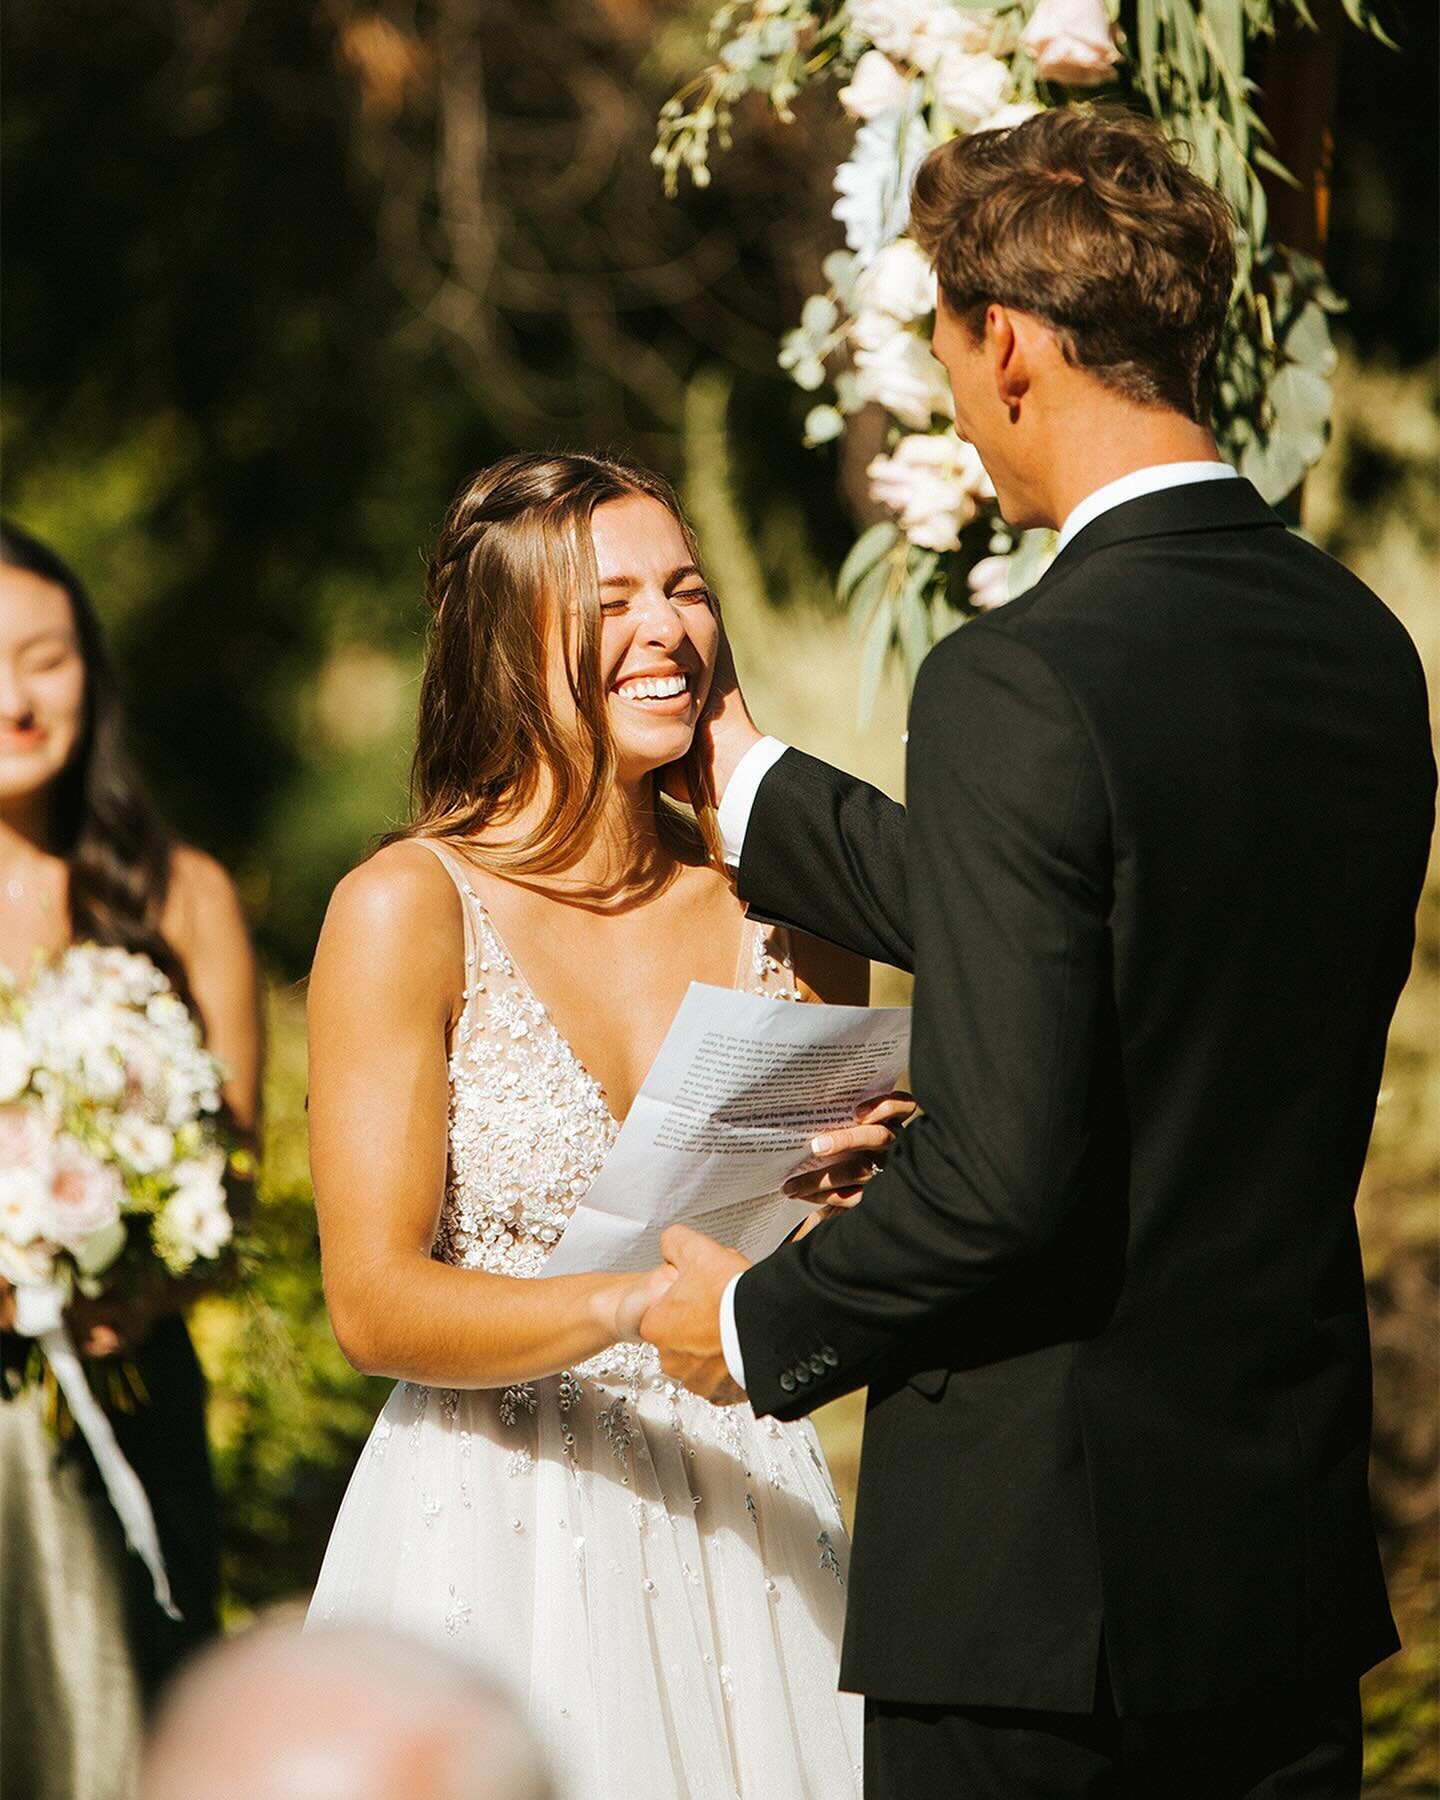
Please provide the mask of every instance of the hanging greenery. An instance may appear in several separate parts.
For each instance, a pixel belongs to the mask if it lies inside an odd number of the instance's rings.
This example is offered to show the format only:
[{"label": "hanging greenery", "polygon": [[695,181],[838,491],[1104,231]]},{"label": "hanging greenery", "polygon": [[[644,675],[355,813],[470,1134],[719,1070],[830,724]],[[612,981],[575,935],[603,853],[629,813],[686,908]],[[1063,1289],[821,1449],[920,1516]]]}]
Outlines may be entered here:
[{"label": "hanging greenery", "polygon": [[[736,103],[758,89],[785,122],[802,87],[834,79],[838,103],[857,126],[851,154],[836,171],[834,213],[846,240],[822,265],[827,289],[810,297],[780,348],[779,363],[816,402],[805,421],[807,443],[836,441],[860,408],[878,403],[892,419],[888,448],[867,469],[873,499],[892,516],[863,533],[840,571],[839,591],[862,633],[860,711],[866,716],[886,657],[897,649],[911,675],[932,642],[975,612],[1004,603],[1035,582],[1054,552],[1051,532],[1010,533],[995,508],[993,491],[973,450],[954,435],[947,383],[928,350],[935,289],[926,258],[907,236],[909,182],[926,152],[959,134],[1014,125],[1039,110],[1099,92],[1151,113],[1230,202],[1239,226],[1239,271],[1219,373],[1214,427],[1221,449],[1272,503],[1290,494],[1322,452],[1328,430],[1334,357],[1328,320],[1342,306],[1313,260],[1271,240],[1263,173],[1289,181],[1255,107],[1256,89],[1245,73],[1247,53],[1288,15],[1313,28],[1306,0],[1132,0],[1129,33],[1118,27],[1119,0],[728,0],[711,23],[714,58],[662,110],[654,158],[672,195],[683,172],[700,187],[709,183],[712,144],[729,147]],[[1352,24],[1383,37],[1369,0],[1342,0]]]}]

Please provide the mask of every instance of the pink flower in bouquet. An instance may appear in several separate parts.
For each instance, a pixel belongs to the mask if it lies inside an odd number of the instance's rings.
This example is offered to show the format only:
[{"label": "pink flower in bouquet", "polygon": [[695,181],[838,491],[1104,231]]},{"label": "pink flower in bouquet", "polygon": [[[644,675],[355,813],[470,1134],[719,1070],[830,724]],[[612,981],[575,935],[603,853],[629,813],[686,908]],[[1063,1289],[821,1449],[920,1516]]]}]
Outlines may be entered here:
[{"label": "pink flower in bouquet", "polygon": [[73,1254],[79,1253],[93,1236],[118,1222],[125,1197],[123,1184],[117,1171],[98,1160],[76,1141],[63,1136],[54,1145],[49,1183],[47,1236],[55,1243]]},{"label": "pink flower in bouquet", "polygon": [[1041,0],[1019,40],[1034,58],[1038,75],[1045,80],[1073,87],[1091,87],[1105,84],[1119,58],[1113,25],[1103,0]]}]

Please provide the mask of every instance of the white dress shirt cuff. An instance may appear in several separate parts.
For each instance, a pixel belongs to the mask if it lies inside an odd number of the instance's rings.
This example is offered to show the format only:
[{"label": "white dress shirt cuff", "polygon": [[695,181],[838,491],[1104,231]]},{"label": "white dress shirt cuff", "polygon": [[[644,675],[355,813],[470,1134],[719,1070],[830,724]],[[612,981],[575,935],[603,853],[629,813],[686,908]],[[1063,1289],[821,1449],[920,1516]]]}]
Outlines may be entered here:
[{"label": "white dress shirt cuff", "polygon": [[742,1391],[746,1388],[745,1373],[735,1316],[735,1290],[741,1277],[738,1273],[728,1283],[722,1296],[720,1308],[720,1328],[723,1356],[731,1378]]},{"label": "white dress shirt cuff", "polygon": [[751,747],[736,765],[717,810],[717,816],[726,862],[732,866],[738,866],[755,798],[762,781],[789,746],[768,735]]}]

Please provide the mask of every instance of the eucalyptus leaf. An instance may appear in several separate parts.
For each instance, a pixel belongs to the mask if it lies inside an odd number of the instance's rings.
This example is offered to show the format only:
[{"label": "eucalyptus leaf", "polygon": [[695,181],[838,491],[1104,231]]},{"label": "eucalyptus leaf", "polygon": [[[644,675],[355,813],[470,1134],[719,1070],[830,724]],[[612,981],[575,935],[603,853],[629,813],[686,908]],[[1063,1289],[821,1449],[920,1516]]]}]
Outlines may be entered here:
[{"label": "eucalyptus leaf", "polygon": [[1240,473],[1253,484],[1264,500],[1273,505],[1285,499],[1304,479],[1309,463],[1292,441],[1279,434],[1274,434],[1267,440],[1255,439],[1245,447],[1240,460]]},{"label": "eucalyptus leaf", "polygon": [[836,589],[838,598],[843,601],[852,600],[852,591],[860,580],[878,564],[894,546],[899,536],[898,526],[890,521],[882,521],[868,528],[851,548],[842,565],[837,578]]},{"label": "eucalyptus leaf", "polygon": [[862,728],[869,725],[886,656],[891,644],[894,615],[893,601],[887,596],[876,609],[866,631],[862,646],[857,699],[858,718]]},{"label": "eucalyptus leaf", "polygon": [[1288,360],[1324,375],[1332,374],[1337,360],[1325,310],[1313,299],[1304,305],[1284,336],[1283,349]]},{"label": "eucalyptus leaf", "polygon": [[1298,364],[1290,363],[1281,368],[1270,385],[1267,397],[1274,411],[1278,429],[1297,443],[1310,461],[1316,460],[1323,448],[1332,404],[1331,387],[1323,376]]},{"label": "eucalyptus leaf", "polygon": [[1035,584],[1046,565],[1056,540],[1056,534],[1047,528],[1022,532],[1018,548],[1009,560],[1008,579],[1010,599],[1017,598]]},{"label": "eucalyptus leaf", "polygon": [[110,1267],[125,1248],[127,1236],[123,1221],[118,1220],[94,1233],[74,1255],[75,1266],[82,1277],[96,1278]]}]

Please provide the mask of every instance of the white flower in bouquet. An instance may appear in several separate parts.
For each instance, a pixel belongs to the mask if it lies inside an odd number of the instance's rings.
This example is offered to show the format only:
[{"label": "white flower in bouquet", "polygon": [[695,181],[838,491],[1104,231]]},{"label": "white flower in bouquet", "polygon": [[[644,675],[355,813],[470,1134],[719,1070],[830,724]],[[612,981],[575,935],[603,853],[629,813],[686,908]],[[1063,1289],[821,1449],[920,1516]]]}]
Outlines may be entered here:
[{"label": "white flower in bouquet", "polygon": [[1020,44],[1032,54],[1040,79],[1072,87],[1101,86],[1110,79],[1113,66],[1120,60],[1113,24],[1103,0],[1040,0],[1021,37]]},{"label": "white flower in bouquet", "polygon": [[940,551],[958,549],[960,531],[976,517],[980,500],[993,498],[993,489],[973,446],[951,433],[938,434],[920,433],[904,436],[889,455],[875,458],[867,467],[872,496],[896,514],[907,538],[919,547]]},{"label": "white flower in bouquet", "polygon": [[116,1156],[138,1174],[154,1174],[164,1169],[175,1159],[175,1134],[166,1126],[134,1113],[126,1113],[117,1120],[111,1139],[111,1145]]},{"label": "white flower in bouquet", "polygon": [[10,1024],[0,1024],[0,1105],[15,1099],[28,1085],[32,1070],[30,1053],[24,1034],[18,1026]]},{"label": "white flower in bouquet", "polygon": [[[0,1245],[9,1244],[24,1250],[44,1236],[49,1223],[48,1186],[45,1169],[34,1167],[0,1167]],[[0,1274],[7,1273],[0,1262]]]},{"label": "white flower in bouquet", "polygon": [[861,316],[874,311],[904,323],[923,317],[934,311],[936,287],[934,272],[927,257],[912,239],[901,238],[883,248],[857,281],[856,294]]},{"label": "white flower in bouquet", "polygon": [[859,58],[849,83],[838,91],[837,99],[849,116],[866,123],[885,112],[899,109],[905,99],[909,79],[879,50],[870,50]]},{"label": "white flower in bouquet", "polygon": [[873,349],[859,349],[854,357],[860,399],[880,403],[903,423],[922,431],[930,425],[934,416],[950,417],[953,401],[947,377],[927,345],[914,331],[901,330]]},{"label": "white flower in bouquet", "polygon": [[982,126],[1013,96],[1013,81],[1008,63],[988,53],[952,49],[946,51],[936,66],[933,79],[936,98],[958,132],[967,133]]},{"label": "white flower in bouquet", "polygon": [[215,1258],[230,1240],[234,1231],[223,1184],[224,1158],[219,1154],[177,1165],[173,1172],[177,1184],[176,1191],[164,1205],[155,1223],[156,1246],[170,1271],[179,1274],[192,1266],[195,1261]]}]

